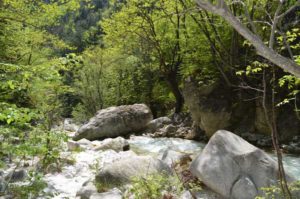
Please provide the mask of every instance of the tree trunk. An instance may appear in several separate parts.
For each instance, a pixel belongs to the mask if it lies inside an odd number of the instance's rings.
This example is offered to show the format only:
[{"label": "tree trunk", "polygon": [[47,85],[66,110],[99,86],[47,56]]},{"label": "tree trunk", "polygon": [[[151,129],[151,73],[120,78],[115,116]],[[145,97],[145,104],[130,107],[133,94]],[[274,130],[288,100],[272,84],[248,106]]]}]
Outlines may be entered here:
[{"label": "tree trunk", "polygon": [[180,113],[182,110],[184,103],[184,99],[182,94],[179,88],[179,84],[176,76],[176,71],[172,71],[166,75],[166,80],[170,88],[176,99],[175,109],[175,113]]}]

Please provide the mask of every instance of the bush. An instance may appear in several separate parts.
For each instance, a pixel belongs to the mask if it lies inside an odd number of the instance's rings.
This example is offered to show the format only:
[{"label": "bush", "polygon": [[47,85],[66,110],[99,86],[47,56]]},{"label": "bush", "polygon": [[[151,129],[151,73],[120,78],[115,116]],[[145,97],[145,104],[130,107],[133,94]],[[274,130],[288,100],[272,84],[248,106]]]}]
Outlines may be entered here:
[{"label": "bush", "polygon": [[173,194],[178,195],[184,190],[183,186],[178,178],[173,176],[168,176],[164,174],[160,174],[156,173],[158,174],[152,174],[145,177],[141,177],[133,178],[132,181],[132,186],[130,190],[129,189],[129,194],[133,194],[136,199],[157,199],[173,195]]},{"label": "bush", "polygon": [[[263,192],[262,196],[257,196],[256,199],[271,199],[280,198],[284,199],[285,197],[283,193],[282,192],[281,188],[278,186],[273,186],[269,187],[260,188]],[[300,198],[300,181],[297,181],[290,184],[289,185],[289,189],[292,195],[292,198],[295,199]]]}]

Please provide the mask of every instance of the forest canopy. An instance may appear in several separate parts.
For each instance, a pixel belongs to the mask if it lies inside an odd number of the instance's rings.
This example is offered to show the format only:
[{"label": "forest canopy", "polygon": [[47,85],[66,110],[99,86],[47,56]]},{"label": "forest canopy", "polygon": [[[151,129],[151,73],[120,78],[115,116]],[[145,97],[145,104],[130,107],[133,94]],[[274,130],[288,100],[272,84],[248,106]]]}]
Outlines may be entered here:
[{"label": "forest canopy", "polygon": [[[266,113],[282,109],[289,109],[298,117],[300,74],[300,0],[277,1],[261,0],[238,1],[226,0],[58,0],[1,0],[0,5],[0,166],[3,159],[36,155],[43,157],[44,169],[58,157],[58,148],[60,138],[50,130],[64,118],[70,117],[79,122],[85,122],[99,110],[111,106],[139,103],[147,104],[155,117],[188,111],[183,93],[186,82],[192,80],[200,88],[218,83],[232,92],[232,96],[240,96],[239,100],[257,100],[264,106]],[[275,118],[274,114],[268,117],[270,121]],[[17,138],[18,147],[14,146]]]}]

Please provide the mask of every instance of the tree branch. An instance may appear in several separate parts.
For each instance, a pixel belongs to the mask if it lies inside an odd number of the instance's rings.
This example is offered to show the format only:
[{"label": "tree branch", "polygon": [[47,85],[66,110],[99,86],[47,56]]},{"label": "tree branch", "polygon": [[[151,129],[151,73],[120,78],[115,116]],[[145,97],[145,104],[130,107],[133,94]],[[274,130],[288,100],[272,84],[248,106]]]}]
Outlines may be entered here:
[{"label": "tree branch", "polygon": [[260,55],[281,68],[286,71],[296,76],[296,77],[300,77],[300,66],[290,59],[284,57],[268,47],[263,42],[258,36],[253,33],[246,27],[223,5],[222,9],[218,7],[205,0],[196,0],[197,3],[199,7],[220,16],[228,23],[240,34],[252,44],[256,49],[258,54]]}]

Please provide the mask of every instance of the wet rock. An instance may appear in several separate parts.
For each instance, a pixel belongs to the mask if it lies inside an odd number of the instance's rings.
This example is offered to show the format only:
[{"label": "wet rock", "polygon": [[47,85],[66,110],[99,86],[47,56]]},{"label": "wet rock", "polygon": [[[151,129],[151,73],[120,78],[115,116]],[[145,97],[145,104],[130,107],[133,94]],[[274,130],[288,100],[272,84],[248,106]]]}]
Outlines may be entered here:
[{"label": "wet rock", "polygon": [[179,127],[176,132],[175,135],[175,137],[182,138],[186,138],[186,139],[194,136],[191,134],[193,133],[191,128],[189,127]]},{"label": "wet rock", "polygon": [[80,146],[82,149],[92,149],[93,147],[93,145],[91,141],[87,139],[84,138],[77,141],[77,142]]},{"label": "wet rock", "polygon": [[146,174],[161,173],[165,173],[170,174],[172,173],[171,169],[167,164],[160,160],[149,156],[134,156],[126,157],[113,162],[113,164],[109,165],[105,165],[99,172],[96,176],[96,182],[103,183],[110,185],[114,185],[118,186],[122,184],[126,184],[130,182],[133,177],[140,177],[148,175]]},{"label": "wet rock", "polygon": [[28,176],[27,171],[24,169],[15,169],[17,170],[13,170],[9,172],[8,173],[5,177],[5,180],[11,182],[16,182],[25,180]]},{"label": "wet rock", "polygon": [[191,191],[184,191],[180,197],[178,198],[181,199],[194,199],[194,198],[190,192]]},{"label": "wet rock", "polygon": [[98,193],[97,190],[96,186],[90,181],[86,181],[88,182],[84,183],[82,188],[77,192],[76,196],[79,197],[81,198],[79,199],[89,199],[93,194]]},{"label": "wet rock", "polygon": [[178,127],[172,124],[166,126],[162,129],[160,130],[165,133],[168,137],[172,137],[175,136],[176,132],[178,128]]},{"label": "wet rock", "polygon": [[[193,174],[203,181],[205,185],[206,185],[214,191],[226,198],[236,199],[243,198],[253,198],[254,195],[261,194],[261,187],[267,187],[277,184],[277,177],[278,171],[277,162],[262,150],[252,145],[238,136],[230,132],[223,130],[219,130],[213,136],[203,150],[192,163],[190,169]],[[291,176],[287,174],[287,178],[289,182],[294,180]],[[242,192],[243,196],[236,196]]]},{"label": "wet rock", "polygon": [[113,138],[108,138],[100,142],[93,142],[93,144],[96,143],[96,146],[94,148],[95,151],[102,150],[106,150],[110,149],[116,151],[116,152],[129,150],[130,148],[129,144],[127,140],[121,137],[119,137],[112,139]]},{"label": "wet rock", "polygon": [[171,167],[177,164],[179,164],[188,156],[190,155],[184,153],[172,150],[165,150],[160,156],[159,154],[159,159],[160,159],[164,162]]},{"label": "wet rock", "polygon": [[91,118],[89,122],[80,127],[73,139],[78,140],[84,138],[91,140],[110,138],[120,136],[125,136],[131,133],[135,132],[139,132],[146,129],[147,125],[153,118],[151,111],[146,105],[142,104],[135,104],[133,105],[127,105],[116,107],[112,107],[98,111],[95,117]]},{"label": "wet rock", "polygon": [[257,144],[257,143],[260,139],[264,138],[264,135],[260,134],[252,133],[242,133],[241,136],[242,138],[253,144]]},{"label": "wet rock", "polygon": [[272,138],[268,136],[266,137],[265,137],[261,139],[260,138],[257,142],[257,146],[263,148],[268,148],[273,146],[272,143]]},{"label": "wet rock", "polygon": [[72,118],[65,118],[63,125],[63,127],[65,131],[76,132],[79,128],[80,127],[76,124],[75,123]]},{"label": "wet rock", "polygon": [[166,125],[171,124],[172,122],[170,118],[166,117],[161,117],[156,119],[155,119],[149,122],[149,124],[147,126],[147,131],[151,131],[149,132],[152,133],[165,126]]},{"label": "wet rock", "polygon": [[288,145],[282,145],[282,149],[287,152],[289,153],[300,154],[300,144],[292,143]]},{"label": "wet rock", "polygon": [[4,192],[6,188],[6,184],[3,178],[1,176],[0,179],[0,196],[2,192],[3,193]]},{"label": "wet rock", "polygon": [[75,151],[80,149],[80,144],[77,142],[72,140],[68,140],[67,145],[69,151]]}]

